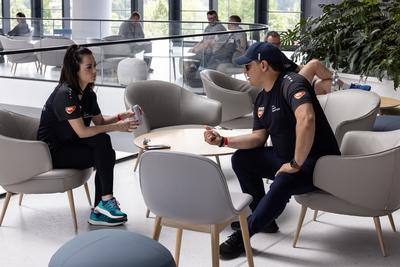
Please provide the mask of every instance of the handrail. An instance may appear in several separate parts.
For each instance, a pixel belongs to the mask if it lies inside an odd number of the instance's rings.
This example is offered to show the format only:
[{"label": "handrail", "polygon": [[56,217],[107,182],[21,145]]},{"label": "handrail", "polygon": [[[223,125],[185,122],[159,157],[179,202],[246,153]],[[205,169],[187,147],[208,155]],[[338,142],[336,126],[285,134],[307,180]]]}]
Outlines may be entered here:
[{"label": "handrail", "polygon": [[[85,44],[79,44],[80,46],[85,47],[102,46],[122,44],[131,43],[137,43],[147,41],[151,41],[177,39],[206,36],[212,35],[225,34],[237,33],[244,32],[251,32],[263,30],[267,30],[269,25],[259,24],[249,24],[253,26],[256,25],[262,27],[260,28],[245,29],[239,30],[219,31],[208,33],[191,34],[183,35],[175,35],[163,37],[155,37],[136,39],[126,39],[122,40],[106,41],[96,42]],[[51,47],[28,49],[14,50],[0,51],[0,55],[17,54],[32,52],[40,52],[66,49],[70,46],[55,46]],[[209,23],[207,22],[201,22],[204,23]],[[242,25],[241,23],[238,25]],[[219,23],[223,24],[222,22]]]}]

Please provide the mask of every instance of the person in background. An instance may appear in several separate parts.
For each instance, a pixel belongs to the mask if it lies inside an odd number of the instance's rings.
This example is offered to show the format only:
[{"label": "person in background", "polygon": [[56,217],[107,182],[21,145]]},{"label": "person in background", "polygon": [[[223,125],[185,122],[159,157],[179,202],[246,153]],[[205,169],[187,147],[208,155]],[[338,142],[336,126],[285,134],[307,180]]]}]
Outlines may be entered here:
[{"label": "person in background", "polygon": [[[258,95],[254,105],[254,114],[253,131],[249,134],[231,137],[223,137],[216,131],[207,127],[204,136],[205,141],[211,145],[226,146],[237,149],[232,158],[232,167],[239,180],[243,192],[251,195],[254,199],[250,205],[252,213],[248,218],[249,235],[252,236],[259,232],[276,232],[278,228],[275,221],[284,210],[292,195],[301,194],[316,190],[312,180],[314,168],[318,158],[327,155],[339,155],[340,153],[336,139],[320,105],[315,93],[310,84],[304,77],[294,72],[285,71],[284,64],[281,51],[273,45],[261,41],[249,47],[245,55],[236,59],[236,64],[245,66],[245,74],[252,86],[263,89]],[[220,257],[228,259],[237,257],[245,251],[241,230],[236,230],[225,242],[220,245]],[[268,192],[265,194],[263,177],[267,177],[273,180]],[[270,135],[274,147],[265,146],[266,140]]]},{"label": "person in background", "polygon": [[37,139],[47,143],[49,147],[54,168],[65,168],[84,169],[92,167],[96,168],[95,181],[95,209],[90,213],[89,223],[95,225],[113,226],[122,224],[127,221],[127,215],[119,209],[119,204],[113,195],[113,188],[115,157],[115,152],[112,147],[110,136],[105,132],[116,131],[129,132],[136,128],[139,122],[132,120],[134,115],[132,111],[123,112],[113,116],[106,116],[102,114],[98,105],[96,94],[93,90],[96,74],[96,64],[93,54],[88,48],[72,45],[67,50],[63,62],[59,83],[47,100],[42,110],[38,132]]},{"label": "person in background", "polygon": [[19,11],[16,15],[18,24],[10,31],[7,34],[10,36],[23,36],[27,35],[31,33],[31,31],[27,23],[26,22],[26,17],[24,13],[20,12]]},{"label": "person in background", "polygon": [[[145,36],[142,25],[140,22],[141,16],[139,12],[135,11],[131,13],[129,20],[123,22],[120,26],[118,35],[126,39],[141,39],[145,38]],[[152,53],[152,43],[147,41],[146,42],[134,43],[130,46],[133,53],[138,53],[142,51],[145,53]],[[150,67],[152,59],[151,57],[145,57],[144,60],[149,68],[149,72],[153,72],[153,69]]]},{"label": "person in background", "polygon": [[[213,53],[208,63],[207,67],[211,69],[217,69],[218,64],[226,62],[234,62],[234,59],[244,54],[247,47],[247,37],[245,32],[239,32],[237,33],[230,33],[224,44],[218,50]],[[239,23],[241,23],[241,18],[236,15],[230,15],[229,20],[228,29],[232,31],[237,30],[242,30],[242,27],[239,26]]]},{"label": "person in background", "polygon": [[[218,51],[222,46],[225,42],[227,35],[210,35],[204,36],[202,40],[188,51],[197,54],[193,58],[200,60],[200,64],[202,67],[206,67],[210,58],[213,54],[213,52]],[[211,10],[207,12],[207,19],[209,23],[207,27],[205,28],[204,33],[210,33],[217,32],[226,31],[226,29],[223,25],[219,23],[218,15],[215,10]]]},{"label": "person in background", "polygon": [[[294,71],[305,77],[312,84],[317,95],[322,94],[326,94],[331,92],[332,84],[332,79],[333,73],[326,66],[322,64],[319,60],[315,59],[310,60],[307,64],[303,65],[298,65],[288,58],[282,53],[284,57],[284,62],[285,68],[289,71]],[[265,35],[264,41],[273,45],[279,48],[281,47],[281,39],[279,33],[275,31],[270,31]],[[340,89],[345,89],[352,88],[368,90],[369,85],[348,84],[339,79],[338,81],[338,85]]]}]

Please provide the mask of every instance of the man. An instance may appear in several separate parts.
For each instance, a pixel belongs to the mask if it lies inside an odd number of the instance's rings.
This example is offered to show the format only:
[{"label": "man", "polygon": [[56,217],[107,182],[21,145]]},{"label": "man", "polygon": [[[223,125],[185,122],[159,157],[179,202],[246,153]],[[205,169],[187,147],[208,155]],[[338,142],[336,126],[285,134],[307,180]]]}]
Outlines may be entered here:
[{"label": "man", "polygon": [[[247,37],[245,32],[240,32],[236,33],[230,33],[224,44],[220,47],[221,48],[213,53],[208,63],[208,68],[212,69],[216,69],[220,63],[227,62],[231,63],[236,58],[244,54],[247,47]],[[232,31],[239,30],[243,30],[238,24],[241,23],[241,18],[236,15],[230,15],[229,20],[228,29]]]},{"label": "man", "polygon": [[9,36],[22,36],[30,34],[30,32],[31,32],[27,23],[26,22],[26,18],[24,13],[20,12],[19,11],[16,15],[18,24],[10,31],[8,33]]},{"label": "man", "polygon": [[[245,73],[253,87],[263,88],[255,101],[253,131],[251,134],[226,138],[208,127],[204,133],[205,142],[213,145],[226,146],[238,149],[232,157],[232,167],[238,178],[243,192],[252,195],[253,200],[250,206],[252,213],[248,218],[250,237],[275,223],[275,219],[281,214],[292,195],[305,193],[315,190],[312,179],[314,167],[319,157],[326,155],[336,155],[340,154],[336,139],[312,88],[308,81],[302,76],[293,72],[285,72],[281,53],[278,48],[270,44],[262,42],[253,44],[247,51],[245,55],[238,58],[235,62],[240,65],[245,65]],[[224,258],[235,258],[245,251],[240,229],[233,233],[225,242],[220,245],[220,255]],[[262,177],[268,177],[273,181],[268,192],[265,194]],[[273,147],[264,147],[267,137],[271,136]]]},{"label": "man", "polygon": [[[200,60],[200,65],[204,67],[207,66],[209,60],[213,53],[214,52],[219,50],[225,42],[227,35],[223,34],[224,35],[210,35],[204,36],[202,40],[188,51],[197,54],[193,58]],[[204,33],[210,33],[215,32],[226,31],[226,29],[223,25],[219,23],[218,15],[215,10],[211,10],[207,12],[207,18],[209,25],[205,28]]]},{"label": "man", "polygon": [[[289,59],[284,55],[285,66],[287,70],[293,71],[297,72],[308,80],[312,84],[317,95],[322,94],[326,94],[331,92],[332,84],[332,78],[333,74],[326,66],[322,64],[319,60],[315,59],[310,60],[307,64],[303,65],[298,65]],[[281,41],[279,33],[275,31],[269,31],[265,37],[264,41],[273,45],[279,48],[281,47]],[[353,88],[358,89],[369,90],[372,88],[368,85],[352,84],[349,85],[341,80],[337,80],[337,85],[340,89],[344,89]]]},{"label": "man", "polygon": [[[131,13],[131,15],[128,21],[123,22],[120,26],[118,35],[119,35],[127,39],[141,39],[145,38],[142,26],[140,22],[141,17],[139,12],[135,11]],[[144,53],[152,53],[152,42],[142,42],[140,43],[134,43],[130,46],[133,53],[139,53],[144,50]],[[154,70],[150,68],[152,57],[145,57],[144,60],[149,68],[149,73]]]}]

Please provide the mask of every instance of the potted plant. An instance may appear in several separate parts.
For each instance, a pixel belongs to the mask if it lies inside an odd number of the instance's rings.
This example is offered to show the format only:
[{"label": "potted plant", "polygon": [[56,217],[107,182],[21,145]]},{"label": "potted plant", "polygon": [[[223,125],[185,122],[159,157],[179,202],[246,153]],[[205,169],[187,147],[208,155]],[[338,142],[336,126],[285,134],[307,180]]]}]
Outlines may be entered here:
[{"label": "potted plant", "polygon": [[295,60],[302,59],[305,63],[314,57],[324,61],[333,68],[342,72],[357,74],[365,77],[376,76],[381,80],[385,77],[394,80],[394,89],[400,85],[400,1],[368,0],[345,0],[338,4],[321,5],[323,12],[321,16],[301,21],[294,29],[288,31],[282,35],[283,44],[290,44],[297,41],[299,45],[293,56]]}]

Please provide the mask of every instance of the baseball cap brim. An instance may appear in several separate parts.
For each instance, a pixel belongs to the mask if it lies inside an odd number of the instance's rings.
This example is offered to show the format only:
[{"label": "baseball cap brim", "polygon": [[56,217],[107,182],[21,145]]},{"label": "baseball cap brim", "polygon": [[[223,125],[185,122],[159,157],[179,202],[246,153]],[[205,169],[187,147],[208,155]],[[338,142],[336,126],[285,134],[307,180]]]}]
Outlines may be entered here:
[{"label": "baseball cap brim", "polygon": [[245,55],[242,56],[241,56],[235,59],[234,62],[235,64],[240,65],[244,65],[249,63],[254,60]]}]

